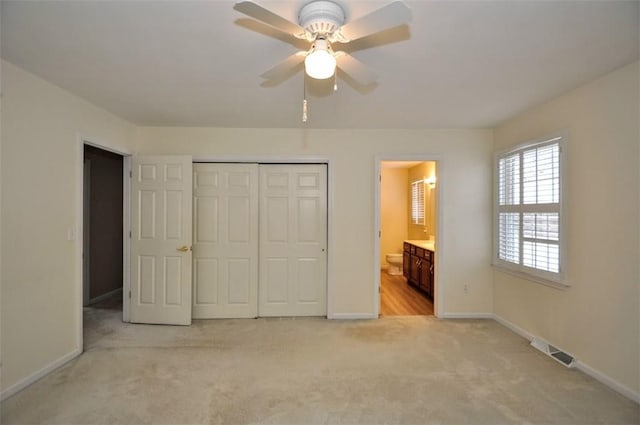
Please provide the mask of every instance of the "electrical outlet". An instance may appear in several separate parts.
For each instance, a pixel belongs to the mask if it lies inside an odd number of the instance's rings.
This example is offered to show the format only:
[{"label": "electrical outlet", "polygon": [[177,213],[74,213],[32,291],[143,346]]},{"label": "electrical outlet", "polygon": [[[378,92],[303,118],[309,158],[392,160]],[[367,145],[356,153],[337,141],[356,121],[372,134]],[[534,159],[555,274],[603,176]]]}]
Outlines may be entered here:
[{"label": "electrical outlet", "polygon": [[463,287],[463,291],[466,295],[469,291],[469,288],[467,283],[464,283]]}]

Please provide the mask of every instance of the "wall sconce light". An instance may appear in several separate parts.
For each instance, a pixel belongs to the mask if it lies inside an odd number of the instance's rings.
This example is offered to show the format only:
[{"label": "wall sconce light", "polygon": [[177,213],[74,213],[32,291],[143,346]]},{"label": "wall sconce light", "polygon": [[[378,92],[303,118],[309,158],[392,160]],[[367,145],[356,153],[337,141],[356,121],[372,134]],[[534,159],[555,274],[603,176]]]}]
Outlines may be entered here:
[{"label": "wall sconce light", "polygon": [[424,184],[429,185],[430,188],[435,188],[436,182],[436,177],[434,176],[430,176],[432,177],[426,178],[424,180]]}]

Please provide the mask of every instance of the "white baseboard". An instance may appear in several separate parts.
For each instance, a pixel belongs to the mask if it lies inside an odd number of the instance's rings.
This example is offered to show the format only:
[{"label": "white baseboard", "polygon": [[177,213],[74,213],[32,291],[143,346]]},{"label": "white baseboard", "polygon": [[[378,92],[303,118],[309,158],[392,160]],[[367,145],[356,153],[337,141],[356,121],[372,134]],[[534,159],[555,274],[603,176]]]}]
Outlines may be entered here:
[{"label": "white baseboard", "polygon": [[[631,389],[605,374],[578,360],[577,358],[576,363],[576,368],[582,372],[588,375],[617,392],[637,403],[640,404],[640,392],[637,392]],[[494,319],[501,324],[531,342],[536,336],[498,315],[494,315]]]},{"label": "white baseboard", "polygon": [[117,293],[121,293],[123,292],[123,288],[118,288],[114,290],[89,300],[89,305],[97,303],[110,298],[116,294]]},{"label": "white baseboard", "polygon": [[511,330],[515,333],[526,339],[531,342],[535,337],[534,335],[520,327],[505,319],[500,316],[494,314],[494,319],[499,323]]},{"label": "white baseboard", "polygon": [[445,319],[494,319],[494,315],[491,313],[471,312],[466,313],[444,313],[438,317],[440,318]]},{"label": "white baseboard", "polygon": [[640,404],[640,392],[636,392],[601,372],[578,360],[576,362],[576,368],[614,390],[615,391],[639,404]]},{"label": "white baseboard", "polygon": [[0,395],[0,400],[3,401],[35,382],[76,357],[82,353],[82,349],[76,349],[71,352],[54,361],[41,369],[3,390]]},{"label": "white baseboard", "polygon": [[376,319],[379,317],[372,313],[334,313],[327,317],[332,320],[357,320],[372,319]]}]

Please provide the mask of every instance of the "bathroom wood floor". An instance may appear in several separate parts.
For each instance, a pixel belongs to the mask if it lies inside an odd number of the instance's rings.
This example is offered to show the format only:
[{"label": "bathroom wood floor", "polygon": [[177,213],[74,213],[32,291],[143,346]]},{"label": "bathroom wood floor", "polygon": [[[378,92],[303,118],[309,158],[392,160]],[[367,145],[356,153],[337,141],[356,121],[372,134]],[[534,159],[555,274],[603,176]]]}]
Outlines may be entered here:
[{"label": "bathroom wood floor", "polygon": [[428,315],[433,315],[433,303],[424,295],[409,285],[403,276],[392,276],[383,271],[381,274],[381,305],[380,312],[382,316]]}]

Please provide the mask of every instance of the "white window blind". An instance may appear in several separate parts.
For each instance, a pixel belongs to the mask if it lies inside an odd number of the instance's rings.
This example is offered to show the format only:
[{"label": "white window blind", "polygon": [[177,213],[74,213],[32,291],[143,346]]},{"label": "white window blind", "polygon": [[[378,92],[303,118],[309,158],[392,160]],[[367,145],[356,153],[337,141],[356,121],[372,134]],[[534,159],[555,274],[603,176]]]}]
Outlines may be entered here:
[{"label": "white window blind", "polygon": [[419,225],[425,225],[425,185],[423,179],[418,181],[412,182],[411,187],[411,209],[412,223]]},{"label": "white window blind", "polygon": [[562,199],[561,186],[561,160],[563,137],[554,137],[498,155],[496,171],[497,186],[495,228],[495,264],[563,284],[566,279],[562,269],[563,239],[561,225]]}]

